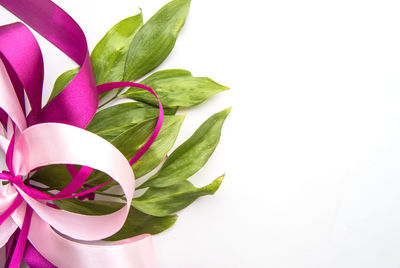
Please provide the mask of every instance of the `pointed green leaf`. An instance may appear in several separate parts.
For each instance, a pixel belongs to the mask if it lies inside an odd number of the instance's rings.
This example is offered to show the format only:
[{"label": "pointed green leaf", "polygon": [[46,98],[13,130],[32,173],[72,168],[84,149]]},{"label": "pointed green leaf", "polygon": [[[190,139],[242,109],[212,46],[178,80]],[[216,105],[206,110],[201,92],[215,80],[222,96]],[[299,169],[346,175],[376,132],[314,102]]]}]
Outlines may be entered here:
[{"label": "pointed green leaf", "polygon": [[[177,219],[177,215],[163,217],[159,217],[148,215],[139,211],[132,207],[131,208],[126,221],[123,227],[115,234],[104,240],[113,241],[120,240],[147,233],[153,235],[161,232],[167,229],[173,225]],[[116,202],[104,201],[81,201],[74,199],[67,199],[63,200],[57,200],[53,202],[60,208],[71,212],[88,215],[103,215],[111,213],[121,208],[124,204]]]},{"label": "pointed green leaf", "polygon": [[203,167],[214,151],[220,139],[221,129],[225,119],[230,112],[230,108],[215,114],[205,121],[188,140],[181,145],[169,156],[164,164],[158,172],[138,188],[153,187],[166,187],[180,182],[190,177]]},{"label": "pointed green leaf", "polygon": [[41,183],[53,189],[58,189],[58,190],[62,189],[66,186],[68,185],[72,178],[65,165],[50,165],[41,168],[38,170],[32,175],[30,179]]},{"label": "pointed green leaf", "polygon": [[135,208],[131,207],[128,217],[124,225],[117,233],[110,237],[103,240],[110,241],[116,241],[124,239],[143,234],[149,234],[154,235],[162,232],[174,225],[178,217],[177,215],[172,215],[161,217],[154,216],[143,213]]},{"label": "pointed green leaf", "polygon": [[[153,132],[156,124],[156,119],[152,119],[146,121],[131,128],[121,134],[110,142],[117,148],[129,159],[133,157],[145,143]],[[179,115],[177,116],[165,116],[161,129],[156,139],[164,141],[167,138],[172,140],[172,144],[175,140],[181,125],[185,116],[183,115]]]},{"label": "pointed green leaf", "polygon": [[165,120],[162,127],[160,132],[154,142],[146,152],[132,167],[136,178],[140,178],[148,173],[158,166],[166,156],[171,149],[175,142],[184,119],[184,114],[179,116],[175,116],[173,120]]},{"label": "pointed green leaf", "polygon": [[124,103],[112,106],[96,113],[96,114],[86,129],[110,141],[117,136],[133,126],[134,125],[149,119],[158,117],[159,112],[158,108],[153,107],[142,103],[137,102],[131,103]]},{"label": "pointed green leaf", "polygon": [[[160,164],[168,152],[172,147],[175,141],[184,118],[183,114],[178,116],[165,116],[162,127],[156,139],[150,148],[133,166],[133,169],[136,179],[148,173]],[[156,119],[149,119],[130,128],[115,138],[111,140],[112,144],[123,153],[128,160],[132,158],[146,142],[154,130],[156,123]],[[104,182],[110,178],[107,175],[98,171],[94,171],[87,181],[88,184],[97,185]]]},{"label": "pointed green leaf", "polygon": [[[220,92],[229,89],[226,87],[221,85],[206,77],[193,77],[189,71],[176,69],[170,69],[157,72],[140,82],[140,83],[153,88],[160,99],[164,107],[190,107],[201,103],[210,97]],[[153,105],[157,105],[157,102],[153,95],[144,90],[135,88],[130,88],[120,97],[124,97],[147,103]]]},{"label": "pointed green leaf", "polygon": [[163,188],[150,188],[141,196],[132,200],[132,206],[145,213],[156,216],[166,216],[172,213],[174,213],[188,206],[198,198],[202,196],[214,194],[218,189],[223,180],[224,176],[221,176],[205,187],[197,188],[191,183],[185,180],[179,183]]},{"label": "pointed green leaf", "polygon": [[160,65],[169,54],[173,48],[180,30],[184,24],[190,5],[190,0],[174,0],[164,6],[155,14],[144,25],[136,34],[130,46],[126,63],[125,70],[124,80],[133,81],[141,77]]},{"label": "pointed green leaf", "polygon": [[111,28],[95,47],[91,55],[93,70],[97,84],[101,84],[109,82],[113,82],[122,81],[123,77],[126,60],[128,53],[129,47],[136,33],[143,24],[143,17],[141,11],[139,14],[125,19],[121,21]]},{"label": "pointed green leaf", "polygon": [[56,80],[52,91],[48,101],[49,102],[65,88],[72,80],[75,77],[79,70],[79,68],[75,68],[67,71],[61,74]]},{"label": "pointed green leaf", "polygon": [[[96,113],[96,114],[86,129],[108,140],[109,141],[133,126],[144,121],[149,119],[158,117],[159,112],[158,108],[147,105],[142,103],[136,102],[131,102],[129,103],[124,103],[112,106]],[[164,109],[164,115],[173,115],[176,113],[176,109]]]}]

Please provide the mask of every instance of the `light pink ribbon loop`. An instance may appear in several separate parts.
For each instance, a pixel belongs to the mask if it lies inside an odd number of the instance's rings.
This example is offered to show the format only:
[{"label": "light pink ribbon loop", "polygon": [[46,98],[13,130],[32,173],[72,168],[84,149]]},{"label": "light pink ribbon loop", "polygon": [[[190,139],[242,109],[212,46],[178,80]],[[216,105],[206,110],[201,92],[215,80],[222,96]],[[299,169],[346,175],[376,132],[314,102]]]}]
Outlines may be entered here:
[{"label": "light pink ribbon loop", "polygon": [[[26,201],[42,219],[59,231],[73,238],[84,240],[97,240],[105,238],[115,233],[122,227],[128,214],[134,190],[134,176],[131,167],[125,157],[116,148],[106,141],[98,136],[82,129],[67,125],[55,123],[47,123],[33,126],[23,131],[15,143],[14,158],[13,157],[15,174],[26,175],[31,171],[41,166],[55,164],[74,164],[88,166],[101,171],[107,174],[120,184],[127,200],[127,205],[115,212],[108,215],[100,216],[88,216],[64,211],[52,208],[41,202],[31,197],[24,192],[17,188]],[[112,163],[109,159],[113,159]]]}]

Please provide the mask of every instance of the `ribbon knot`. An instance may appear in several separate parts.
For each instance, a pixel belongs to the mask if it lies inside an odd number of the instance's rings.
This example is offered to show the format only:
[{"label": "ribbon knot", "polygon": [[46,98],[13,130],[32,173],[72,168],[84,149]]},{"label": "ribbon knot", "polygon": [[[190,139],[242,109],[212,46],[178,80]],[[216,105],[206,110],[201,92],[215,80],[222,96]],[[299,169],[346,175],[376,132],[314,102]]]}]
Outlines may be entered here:
[{"label": "ribbon knot", "polygon": [[20,176],[15,176],[11,175],[11,173],[9,171],[5,170],[3,170],[1,174],[0,172],[0,180],[8,181],[13,184],[15,182],[18,180],[22,180],[22,177]]}]

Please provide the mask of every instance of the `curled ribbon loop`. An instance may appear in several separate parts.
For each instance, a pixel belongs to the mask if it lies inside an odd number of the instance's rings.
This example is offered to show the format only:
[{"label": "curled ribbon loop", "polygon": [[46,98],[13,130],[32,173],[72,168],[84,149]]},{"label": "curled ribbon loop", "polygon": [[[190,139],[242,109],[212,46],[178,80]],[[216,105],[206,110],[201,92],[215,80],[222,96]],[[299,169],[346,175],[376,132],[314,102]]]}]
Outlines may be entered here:
[{"label": "curled ribbon loop", "polygon": [[[79,65],[80,69],[78,73],[65,89],[44,107],[41,109],[41,98],[43,75],[43,64],[41,52],[31,32],[25,26],[20,23],[13,24],[0,27],[0,43],[9,44],[0,46],[1,53],[5,54],[23,87],[27,93],[32,110],[28,118],[29,125],[46,122],[55,122],[68,124],[84,128],[91,120],[96,112],[98,104],[98,96],[93,74],[85,35],[77,23],[66,13],[51,1],[47,0],[0,0],[0,4],[22,20],[51,42]],[[15,32],[15,28],[26,28],[26,29]],[[28,58],[31,66],[24,65]]]},{"label": "curled ribbon loop", "polygon": [[[80,71],[66,88],[42,109],[43,60],[40,49],[33,35],[23,23],[16,23],[0,27],[0,149],[6,153],[6,163],[9,171],[0,172],[0,180],[10,182],[5,185],[0,185],[0,247],[11,241],[7,250],[10,254],[6,262],[7,267],[19,267],[22,258],[33,267],[135,267],[156,267],[154,253],[149,235],[143,235],[113,243],[94,244],[81,241],[96,241],[111,236],[122,227],[128,214],[134,191],[134,175],[131,167],[146,151],[154,141],[160,131],[163,120],[163,109],[161,103],[153,89],[144,85],[130,82],[117,82],[95,86],[86,39],[81,29],[71,17],[49,0],[0,0],[0,4],[16,15],[60,49],[80,66]],[[157,98],[159,106],[159,115],[155,130],[146,143],[129,162],[115,147],[105,140],[83,129],[87,126],[97,110],[99,94],[112,89],[121,87],[137,87],[147,90]],[[73,213],[52,207],[46,202],[51,200],[81,197],[91,193],[113,180],[121,186],[127,201],[121,209],[110,214],[98,216],[90,216]],[[40,167],[55,164],[65,164],[73,177],[70,183],[54,196],[37,190],[29,185],[29,176],[31,172]],[[112,180],[87,190],[76,193],[84,184],[93,169],[101,171],[110,176]],[[30,113],[26,116],[27,108],[24,97],[25,92],[31,108]],[[83,166],[77,171],[75,165]]]}]

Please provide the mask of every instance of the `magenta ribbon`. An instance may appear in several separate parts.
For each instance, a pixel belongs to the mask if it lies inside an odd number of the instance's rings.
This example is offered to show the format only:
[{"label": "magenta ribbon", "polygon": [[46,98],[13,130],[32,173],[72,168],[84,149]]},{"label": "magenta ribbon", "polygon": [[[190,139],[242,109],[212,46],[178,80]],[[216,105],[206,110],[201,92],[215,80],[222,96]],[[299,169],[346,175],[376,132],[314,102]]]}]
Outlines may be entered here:
[{"label": "magenta ribbon", "polygon": [[[22,257],[32,267],[134,267],[156,267],[150,235],[142,235],[114,243],[90,244],[78,241],[97,241],[113,235],[122,227],[128,214],[135,187],[134,175],[131,167],[147,150],[155,140],[161,128],[163,117],[163,108],[156,94],[150,87],[132,82],[115,82],[96,86],[93,74],[85,35],[75,21],[60,8],[48,0],[0,0],[0,4],[18,17],[51,42],[80,66],[79,72],[60,94],[42,108],[43,64],[42,55],[38,44],[30,30],[20,22],[0,27],[0,128],[5,135],[0,135],[0,147],[6,154],[6,163],[9,171],[0,173],[0,179],[11,183],[0,187],[0,248],[8,242],[8,267],[19,267]],[[157,98],[159,106],[159,117],[154,131],[146,143],[129,162],[112,144],[84,129],[95,115],[98,105],[98,95],[109,90],[121,87],[135,87],[147,90]],[[49,206],[48,201],[59,199],[80,198],[91,193],[113,180],[120,184],[127,201],[125,206],[116,212],[107,215],[91,216],[72,213]],[[55,195],[50,195],[37,190],[29,185],[29,174],[40,167],[53,164],[66,164],[73,178],[69,184]],[[94,168],[105,173],[114,179],[87,190],[76,192],[81,189]],[[32,109],[26,117],[27,108],[23,94],[25,93]],[[82,165],[79,170],[74,170],[74,165]]]}]

